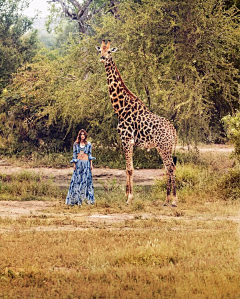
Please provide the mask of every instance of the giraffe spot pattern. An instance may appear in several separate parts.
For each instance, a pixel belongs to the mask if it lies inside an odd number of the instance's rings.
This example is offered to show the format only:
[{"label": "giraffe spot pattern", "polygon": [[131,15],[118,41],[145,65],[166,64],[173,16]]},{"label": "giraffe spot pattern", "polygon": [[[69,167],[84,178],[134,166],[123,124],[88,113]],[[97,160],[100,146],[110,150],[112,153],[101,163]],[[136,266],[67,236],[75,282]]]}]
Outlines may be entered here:
[{"label": "giraffe spot pattern", "polygon": [[105,67],[110,98],[115,112],[118,116],[118,126],[117,131],[121,138],[126,158],[127,180],[127,184],[126,189],[127,195],[132,194],[132,184],[131,179],[133,167],[132,159],[133,145],[145,148],[150,148],[155,147],[161,156],[167,171],[167,202],[169,202],[170,189],[172,183],[173,194],[176,198],[175,173],[174,175],[175,167],[172,158],[172,149],[175,144],[176,146],[177,136],[176,131],[173,125],[166,119],[150,112],[139,98],[132,93],[125,85],[116,66],[111,57],[110,44],[110,40],[106,45],[104,40],[102,43],[101,54],[105,59]]}]

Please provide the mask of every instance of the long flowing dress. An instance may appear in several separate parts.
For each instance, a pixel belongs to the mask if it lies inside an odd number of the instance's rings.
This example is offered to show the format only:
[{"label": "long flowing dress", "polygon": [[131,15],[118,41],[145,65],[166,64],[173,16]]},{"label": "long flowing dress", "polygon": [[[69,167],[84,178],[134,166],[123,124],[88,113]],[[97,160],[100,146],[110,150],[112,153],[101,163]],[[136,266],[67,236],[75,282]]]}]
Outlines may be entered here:
[{"label": "long flowing dress", "polygon": [[[80,145],[75,142],[73,146],[73,158],[69,163],[76,163],[76,167],[73,173],[65,203],[69,205],[82,205],[82,202],[85,201],[89,204],[95,204],[94,194],[94,190],[92,177],[92,173],[90,167],[90,161],[96,158],[92,156],[92,147],[89,141],[84,147],[80,147]],[[88,155],[88,160],[80,160],[76,158],[81,151]]]}]

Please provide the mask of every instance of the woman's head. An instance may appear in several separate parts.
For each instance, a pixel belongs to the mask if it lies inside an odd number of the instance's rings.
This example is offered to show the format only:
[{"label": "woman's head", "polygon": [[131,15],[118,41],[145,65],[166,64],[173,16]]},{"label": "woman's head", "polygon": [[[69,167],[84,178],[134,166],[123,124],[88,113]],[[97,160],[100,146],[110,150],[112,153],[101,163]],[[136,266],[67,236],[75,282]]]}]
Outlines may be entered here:
[{"label": "woman's head", "polygon": [[78,133],[76,141],[76,143],[80,144],[81,141],[85,143],[86,145],[87,143],[87,134],[86,130],[82,129],[78,132]]}]

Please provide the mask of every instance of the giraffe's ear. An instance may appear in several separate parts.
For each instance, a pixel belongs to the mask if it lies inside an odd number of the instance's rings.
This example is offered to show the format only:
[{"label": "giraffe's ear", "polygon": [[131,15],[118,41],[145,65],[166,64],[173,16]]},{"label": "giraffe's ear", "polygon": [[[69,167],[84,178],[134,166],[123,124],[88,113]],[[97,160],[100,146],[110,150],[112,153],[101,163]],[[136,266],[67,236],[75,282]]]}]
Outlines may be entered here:
[{"label": "giraffe's ear", "polygon": [[98,46],[96,46],[97,51],[100,52],[101,50],[102,49]]},{"label": "giraffe's ear", "polygon": [[111,49],[111,52],[115,52],[119,49],[115,47]]}]

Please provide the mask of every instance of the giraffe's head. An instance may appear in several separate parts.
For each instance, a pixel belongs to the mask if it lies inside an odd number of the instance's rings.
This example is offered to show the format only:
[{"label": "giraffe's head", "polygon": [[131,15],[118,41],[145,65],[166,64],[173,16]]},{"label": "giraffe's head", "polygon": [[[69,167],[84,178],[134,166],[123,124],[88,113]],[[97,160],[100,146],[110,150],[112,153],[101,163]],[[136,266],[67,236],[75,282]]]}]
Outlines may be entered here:
[{"label": "giraffe's head", "polygon": [[119,49],[115,48],[110,49],[110,42],[111,42],[109,39],[106,45],[105,40],[103,40],[101,46],[101,47],[96,46],[97,51],[101,53],[100,62],[106,63],[111,57],[111,52],[115,52]]}]

